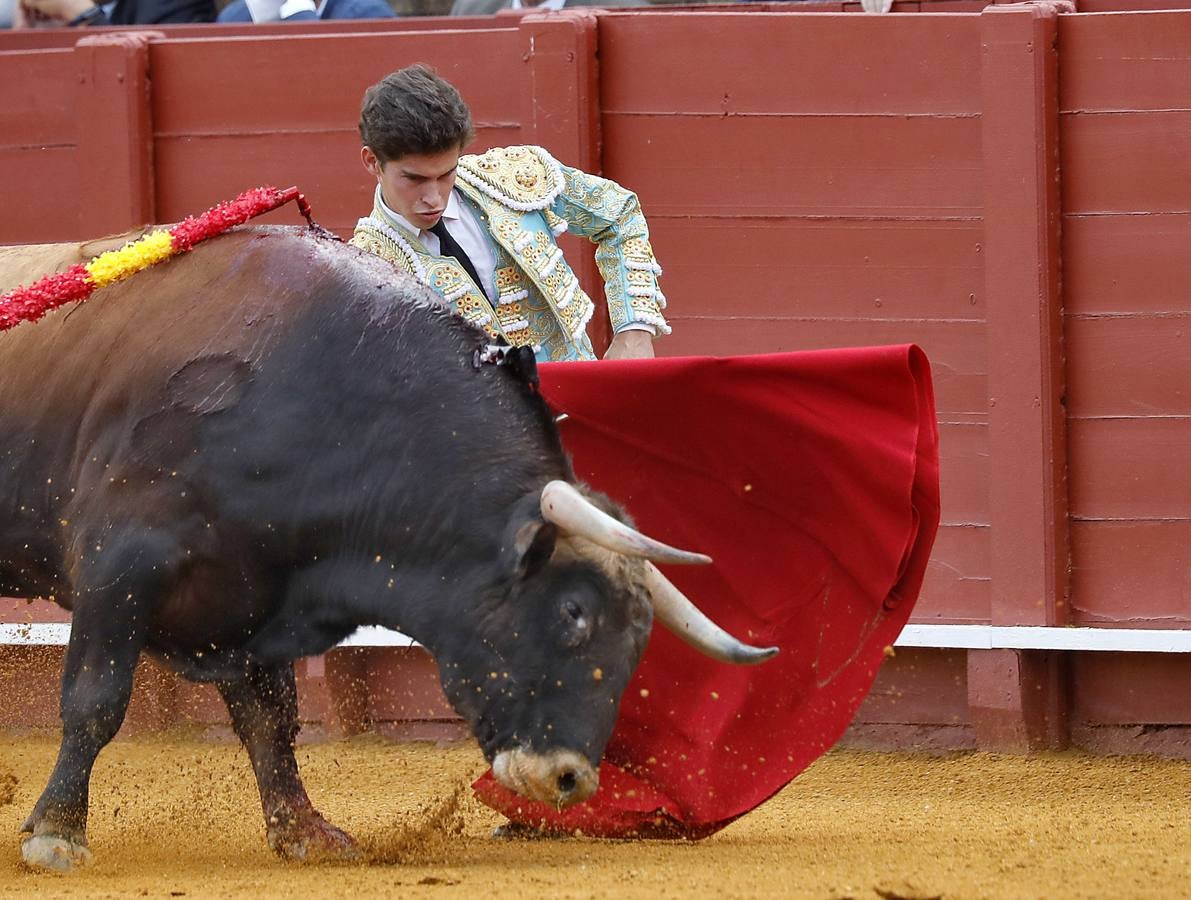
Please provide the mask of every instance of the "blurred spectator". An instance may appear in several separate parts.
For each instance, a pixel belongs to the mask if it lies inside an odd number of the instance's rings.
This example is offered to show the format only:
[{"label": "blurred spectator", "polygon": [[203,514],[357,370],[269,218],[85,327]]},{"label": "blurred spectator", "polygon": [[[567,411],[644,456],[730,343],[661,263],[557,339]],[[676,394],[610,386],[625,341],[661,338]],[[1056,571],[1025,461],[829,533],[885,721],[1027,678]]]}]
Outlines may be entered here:
[{"label": "blurred spectator", "polygon": [[12,27],[14,21],[16,5],[16,0],[0,0],[0,29],[4,29]]},{"label": "blurred spectator", "polygon": [[140,25],[214,22],[216,13],[214,0],[121,0],[100,4],[93,3],[89,0],[19,0],[13,27]]},{"label": "blurred spectator", "polygon": [[504,9],[560,9],[566,7],[638,7],[652,5],[644,0],[454,0],[449,15],[470,16],[492,14]]},{"label": "blurred spectator", "polygon": [[320,20],[345,19],[393,18],[396,14],[385,0],[311,0],[234,0],[219,13],[217,21],[223,23],[269,22],[276,21],[295,22]]}]

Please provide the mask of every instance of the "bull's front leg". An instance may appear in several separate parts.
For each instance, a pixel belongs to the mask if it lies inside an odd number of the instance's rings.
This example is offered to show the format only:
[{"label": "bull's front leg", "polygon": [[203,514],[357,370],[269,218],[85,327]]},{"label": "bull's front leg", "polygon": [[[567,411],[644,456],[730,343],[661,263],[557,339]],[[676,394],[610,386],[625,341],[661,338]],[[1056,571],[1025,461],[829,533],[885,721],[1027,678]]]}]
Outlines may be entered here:
[{"label": "bull's front leg", "polygon": [[327,822],[311,803],[300,778],[294,752],[294,744],[298,730],[296,689],[292,663],[251,667],[247,676],[235,681],[219,682],[218,686],[230,713],[234,729],[248,752],[259,789],[270,847],[283,858],[305,861],[328,859],[355,859],[360,853],[351,836]]},{"label": "bull's front leg", "polygon": [[152,531],[131,527],[87,539],[88,555],[79,561],[76,570],[72,630],[65,661],[61,702],[63,733],[58,757],[47,786],[21,830],[32,833],[22,843],[22,860],[31,867],[68,871],[92,861],[86,838],[90,774],[99,751],[114,737],[122,723],[131,694],[136,663],[146,639],[152,610],[158,600],[174,587],[178,555],[171,541]]}]

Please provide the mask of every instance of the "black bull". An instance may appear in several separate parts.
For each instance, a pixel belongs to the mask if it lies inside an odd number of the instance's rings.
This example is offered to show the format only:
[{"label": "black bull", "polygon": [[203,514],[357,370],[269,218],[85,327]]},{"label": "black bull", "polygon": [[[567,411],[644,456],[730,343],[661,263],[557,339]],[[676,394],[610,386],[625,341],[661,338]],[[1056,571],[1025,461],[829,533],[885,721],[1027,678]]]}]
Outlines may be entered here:
[{"label": "black bull", "polygon": [[25,824],[24,858],[32,865],[68,869],[89,859],[85,836],[90,771],[98,752],[120,729],[141,650],[154,652],[190,678],[216,682],[257,775],[270,845],[284,856],[351,855],[354,843],[312,809],[292,754],[297,727],[293,659],[328,649],[361,624],[397,628],[427,646],[439,664],[444,689],[506,786],[559,807],[589,797],[622,693],[647,643],[653,612],[722,659],[750,663],[768,655],[733,642],[699,616],[647,560],[699,561],[622,527],[623,513],[603,497],[582,498],[548,410],[533,386],[532,358],[514,352],[498,366],[485,361],[486,337],[438,304],[432,293],[350,247],[289,229],[253,228],[234,233],[98,293],[86,303],[0,334],[0,596],[51,596],[74,613],[60,702],[64,736],[51,780]]}]

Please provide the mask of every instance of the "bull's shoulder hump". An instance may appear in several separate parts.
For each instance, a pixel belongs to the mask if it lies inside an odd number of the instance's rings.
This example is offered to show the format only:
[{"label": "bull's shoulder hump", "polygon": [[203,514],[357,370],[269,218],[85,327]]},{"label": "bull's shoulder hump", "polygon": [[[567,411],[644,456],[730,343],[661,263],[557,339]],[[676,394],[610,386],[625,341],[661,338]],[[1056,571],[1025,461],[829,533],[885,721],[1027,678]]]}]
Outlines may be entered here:
[{"label": "bull's shoulder hump", "polygon": [[345,308],[349,297],[365,301],[372,319],[381,318],[401,308],[414,307],[429,309],[440,315],[451,315],[449,310],[438,295],[411,275],[376,254],[350,243],[302,226],[251,226],[228,233],[229,251],[233,257],[241,251],[264,254],[264,258],[257,257],[253,269],[259,272],[271,272],[274,278],[296,282],[305,291],[319,292],[316,285],[333,286],[338,290],[330,302]]},{"label": "bull's shoulder hump", "polygon": [[402,273],[382,259],[334,236],[305,226],[252,225],[237,228],[196,249],[199,254],[217,258],[221,255],[235,256],[242,252],[260,253],[282,269],[291,268],[296,272],[312,268],[330,270],[343,279],[358,279],[378,285],[390,282],[397,286],[406,283]]}]

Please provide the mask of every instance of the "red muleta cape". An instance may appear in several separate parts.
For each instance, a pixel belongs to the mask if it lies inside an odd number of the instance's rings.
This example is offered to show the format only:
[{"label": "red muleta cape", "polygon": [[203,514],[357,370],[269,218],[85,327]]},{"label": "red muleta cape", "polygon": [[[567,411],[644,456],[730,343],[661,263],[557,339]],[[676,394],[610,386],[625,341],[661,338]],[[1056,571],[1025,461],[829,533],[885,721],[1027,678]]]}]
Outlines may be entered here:
[{"label": "red muleta cape", "polygon": [[839,739],[870,688],[885,654],[907,621],[921,585],[939,519],[937,427],[928,361],[916,346],[894,346],[723,358],[675,358],[541,365],[542,393],[557,412],[569,415],[559,426],[579,477],[623,503],[643,532],[677,546],[710,554],[715,563],[704,567],[664,567],[668,577],[717,623],[749,644],[781,647],[776,658],[755,667],[732,666],[707,659],[657,625],[626,694],[600,770],[600,789],[591,800],[561,812],[506,791],[487,773],[473,786],[481,800],[514,821],[608,837],[704,837],[771,797]]}]

